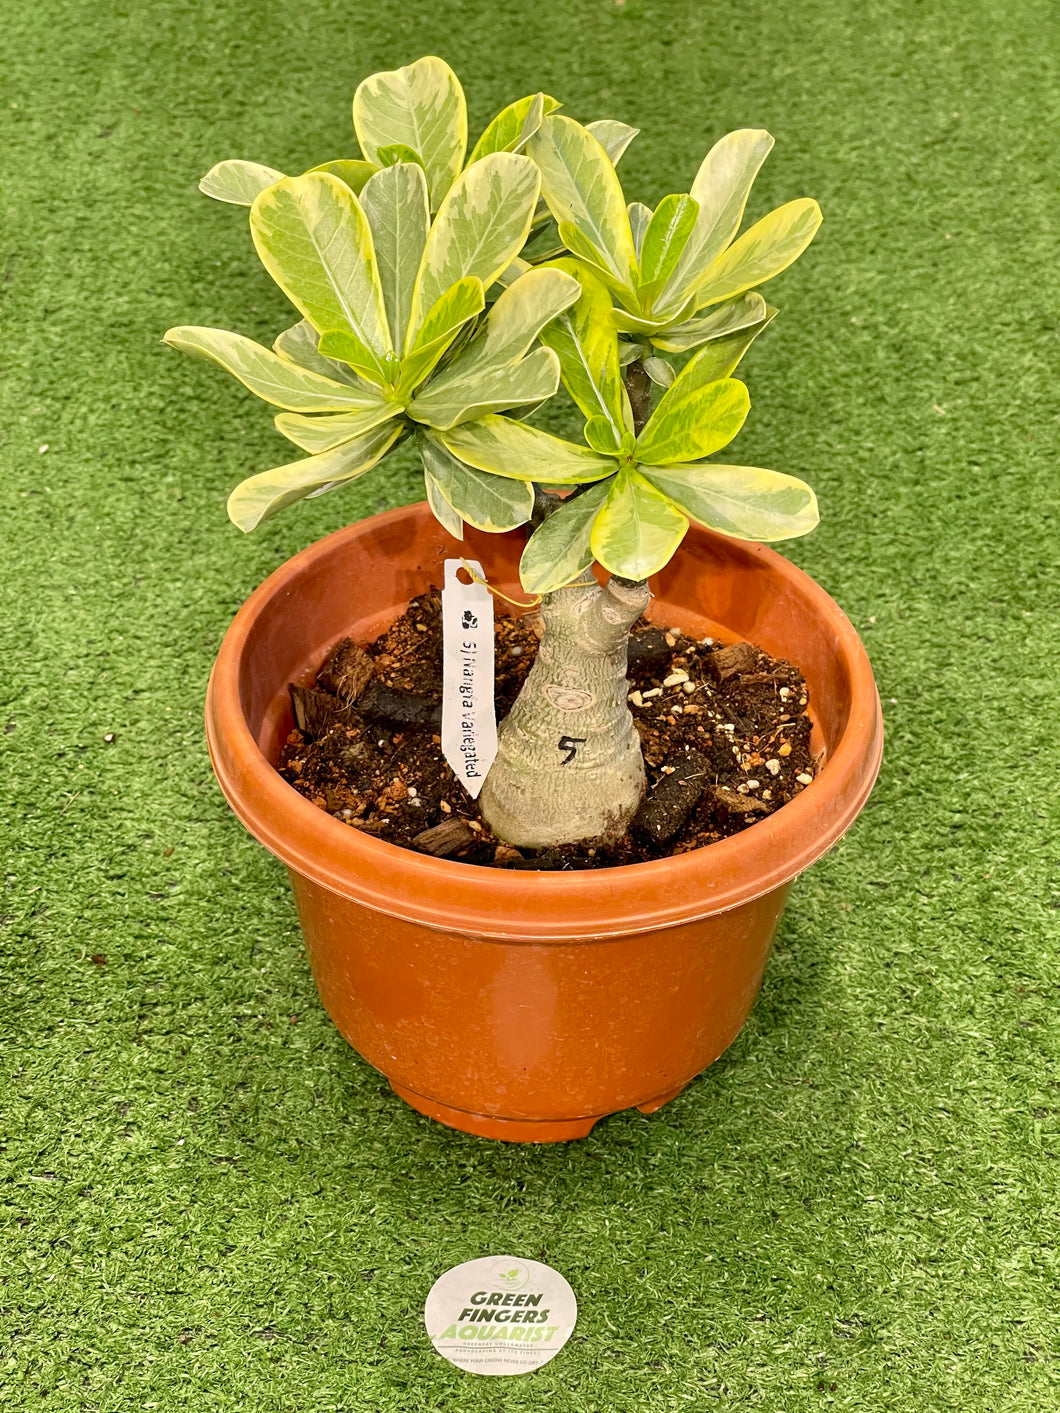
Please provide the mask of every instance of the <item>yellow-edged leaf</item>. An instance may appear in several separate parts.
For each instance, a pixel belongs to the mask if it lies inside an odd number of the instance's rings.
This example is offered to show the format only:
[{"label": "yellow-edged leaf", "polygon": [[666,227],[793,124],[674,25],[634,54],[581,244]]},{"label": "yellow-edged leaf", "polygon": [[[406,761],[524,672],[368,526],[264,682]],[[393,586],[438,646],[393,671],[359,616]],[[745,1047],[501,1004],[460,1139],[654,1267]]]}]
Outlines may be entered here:
[{"label": "yellow-edged leaf", "polygon": [[698,205],[690,196],[672,195],[664,198],[656,209],[644,234],[639,256],[639,291],[642,301],[649,300],[662,288],[681,256],[689,235],[697,222]]},{"label": "yellow-edged leaf", "polygon": [[322,355],[319,351],[320,337],[308,320],[304,319],[277,336],[273,344],[274,351],[283,359],[328,378],[338,380],[359,389],[374,400],[378,399],[379,393],[373,386],[360,378],[349,365]]},{"label": "yellow-edged leaf", "polygon": [[695,224],[657,302],[659,310],[671,312],[696,291],[711,262],[725,250],[738,231],[752,185],[773,144],[773,137],[764,130],[745,129],[729,133],[717,142],[701,164],[690,193],[699,208]]},{"label": "yellow-edged leaf", "polygon": [[625,466],[615,478],[605,502],[593,524],[591,538],[592,555],[610,572],[635,581],[645,580],[664,566],[676,551],[688,528],[688,519],[668,499],[635,470]]},{"label": "yellow-edged leaf", "polygon": [[389,375],[387,356],[392,350],[370,228],[357,198],[346,184],[328,173],[315,173],[282,180],[259,195],[251,209],[251,231],[258,254],[273,279],[321,334],[332,331],[347,332],[371,353],[377,380],[384,383]]},{"label": "yellow-edged leaf", "polygon": [[576,276],[582,288],[578,300],[541,331],[541,341],[559,356],[562,381],[586,419],[604,418],[609,426],[614,450],[619,450],[625,432],[633,428],[632,416],[618,360],[618,342],[612,315],[611,299],[603,285],[574,260],[561,260],[552,267]]},{"label": "yellow-edged leaf", "polygon": [[[697,355],[682,371],[663,395],[637,441],[636,461],[649,465],[664,465],[701,459],[714,453],[729,443],[741,428],[749,410],[749,397],[745,385],[737,380],[705,381],[710,369],[709,356]],[[703,355],[709,355],[709,346]]]},{"label": "yellow-edged leaf", "polygon": [[[448,429],[486,415],[532,404],[539,404],[554,395],[559,385],[560,370],[557,356],[547,348],[539,348],[511,365],[495,367],[479,372],[474,378],[442,381],[440,376],[408,403],[408,414],[415,421],[442,430]],[[459,367],[459,357],[455,360],[454,368]]]},{"label": "yellow-edged leaf", "polygon": [[401,361],[399,390],[407,394],[427,377],[470,320],[476,317],[484,308],[485,298],[482,283],[473,275],[456,282],[438,299],[422,323],[410,349]]},{"label": "yellow-edged leaf", "polygon": [[804,198],[789,203],[775,210],[751,227],[716,260],[712,263],[698,286],[697,305],[701,308],[718,303],[772,279],[793,263],[813,239],[822,222],[822,215],[816,200]]},{"label": "yellow-edged leaf", "polygon": [[406,346],[410,346],[422,322],[439,298],[461,279],[475,276],[487,290],[518,254],[528,234],[540,185],[540,175],[530,158],[514,153],[492,153],[466,169],[458,178],[446,196],[428,235],[415,288]]},{"label": "yellow-edged leaf", "polygon": [[620,183],[610,158],[597,138],[589,130],[567,117],[554,115],[545,120],[526,148],[542,173],[542,193],[559,226],[570,224],[588,241],[612,276],[630,291],[636,282],[637,266],[630,223]]},{"label": "yellow-edged leaf", "polygon": [[235,159],[216,163],[199,182],[199,190],[216,200],[231,204],[250,206],[258,194],[277,181],[283,179],[284,173],[259,163]]},{"label": "yellow-edged leaf", "polygon": [[386,423],[329,452],[257,474],[242,482],[231,494],[228,501],[228,516],[239,529],[248,532],[286,505],[355,479],[372,468],[402,435],[403,427],[398,423]]},{"label": "yellow-edged leaf", "polygon": [[520,579],[527,593],[544,594],[566,586],[581,576],[592,565],[591,533],[596,516],[607,499],[613,482],[609,477],[566,501],[546,519],[530,537],[520,559]]},{"label": "yellow-edged leaf", "polygon": [[336,159],[315,166],[308,171],[313,172],[323,172],[334,176],[345,183],[355,194],[359,194],[368,180],[379,170],[378,164],[358,159]]},{"label": "yellow-edged leaf", "polygon": [[710,528],[738,538],[764,542],[773,542],[800,536],[811,532],[820,520],[814,491],[801,480],[775,471],[739,466],[709,464],[643,468],[643,476],[688,517]]},{"label": "yellow-edged leaf", "polygon": [[401,409],[381,399],[376,406],[357,411],[324,416],[310,417],[294,413],[280,413],[274,419],[274,425],[286,438],[310,454],[320,454],[360,437],[399,414]]},{"label": "yellow-edged leaf", "polygon": [[393,347],[402,351],[411,310],[413,292],[430,225],[427,184],[423,168],[410,164],[400,164],[381,169],[367,181],[361,192],[360,201],[371,230],[376,260]]},{"label": "yellow-edged leaf", "polygon": [[762,322],[766,316],[766,305],[762,296],[755,292],[746,292],[702,317],[670,324],[650,336],[656,347],[671,352],[687,352],[706,343]]},{"label": "yellow-edged leaf", "polygon": [[468,166],[490,153],[501,151],[520,151],[528,140],[538,129],[544,117],[560,108],[561,104],[545,93],[538,93],[519,100],[507,106],[493,118],[474,147],[468,161]]},{"label": "yellow-edged leaf", "polygon": [[427,502],[432,513],[446,531],[457,540],[463,540],[463,523],[462,518],[445,496],[438,482],[424,466],[424,479]]},{"label": "yellow-edged leaf", "polygon": [[457,460],[436,437],[428,433],[419,438],[421,455],[426,472],[435,482],[447,502],[462,520],[481,530],[492,532],[506,532],[527,522],[532,514],[534,502],[534,487],[528,482],[498,476],[477,470]]},{"label": "yellow-edged leaf", "polygon": [[728,333],[707,343],[696,356],[698,360],[697,377],[704,384],[730,378],[733,374],[753,341],[771,322],[778,312],[773,306],[766,306],[763,318],[754,324]]},{"label": "yellow-edged leaf", "polygon": [[586,128],[601,145],[612,164],[616,166],[634,138],[640,133],[639,129],[616,120],[602,119],[586,124]]},{"label": "yellow-edged leaf", "polygon": [[353,123],[364,158],[380,165],[379,148],[398,145],[409,148],[421,157],[428,177],[432,210],[437,208],[463,166],[467,140],[467,112],[463,90],[451,68],[437,56],[427,56],[403,68],[374,74],[358,85],[353,102]]},{"label": "yellow-edged leaf", "polygon": [[522,480],[558,485],[595,481],[614,472],[615,462],[588,449],[538,429],[502,416],[490,415],[434,435],[456,458],[477,469]]},{"label": "yellow-edged leaf", "polygon": [[376,405],[378,396],[368,389],[360,390],[294,364],[247,338],[228,331],[203,327],[181,326],[169,330],[162,340],[171,346],[216,363],[234,376],[259,397],[275,406],[300,412],[320,412],[362,409]]}]

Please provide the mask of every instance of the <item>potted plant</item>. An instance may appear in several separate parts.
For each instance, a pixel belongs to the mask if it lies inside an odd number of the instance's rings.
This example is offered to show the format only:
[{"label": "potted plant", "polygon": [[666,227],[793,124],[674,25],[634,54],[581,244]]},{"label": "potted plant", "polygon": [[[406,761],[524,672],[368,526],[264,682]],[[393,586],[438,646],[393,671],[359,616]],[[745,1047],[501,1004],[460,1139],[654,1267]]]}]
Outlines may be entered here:
[{"label": "potted plant", "polygon": [[[166,342],[217,362],[280,411],[276,428],[309,455],[247,479],[229,497],[229,516],[245,532],[294,500],[342,489],[413,438],[422,459],[427,502],[336,532],[280,568],[248,601],[227,633],[208,688],[207,734],[218,779],[240,819],[288,866],[320,994],[341,1031],[414,1107],[467,1131],[526,1142],[579,1137],[602,1115],[632,1104],[650,1112],[677,1093],[733,1040],[753,1002],[790,881],[849,827],[876,779],[882,740],[878,700],[866,656],[848,620],[815,583],[760,543],[805,534],[818,521],[814,492],[790,475],[709,460],[739,432],[750,402],[735,369],[775,313],[757,291],[801,254],[821,223],[815,201],[792,201],[738,235],[750,187],[773,142],[763,131],[729,133],[706,155],[688,195],[667,196],[654,211],[625,199],[614,164],[635,132],[618,123],[577,124],[543,93],[514,102],[493,120],[466,159],[466,107],[458,79],[439,58],[364,80],[352,104],[361,158],[329,161],[296,178],[252,163],[220,163],[201,183],[209,195],[247,205],[259,258],[303,317],[268,349],[223,329],[172,328]],[[291,719],[286,684],[310,677],[339,638],[371,639],[457,555],[474,555],[491,586],[541,596],[543,646],[500,736],[479,804],[495,836],[523,849],[621,835],[643,798],[646,773],[625,690],[628,633],[640,614],[759,644],[796,662],[810,684],[823,769],[799,798],[734,837],[678,857],[594,872],[510,874],[412,853],[338,822],[297,795],[273,768]],[[526,420],[562,386],[585,418],[582,442],[563,440]]]}]

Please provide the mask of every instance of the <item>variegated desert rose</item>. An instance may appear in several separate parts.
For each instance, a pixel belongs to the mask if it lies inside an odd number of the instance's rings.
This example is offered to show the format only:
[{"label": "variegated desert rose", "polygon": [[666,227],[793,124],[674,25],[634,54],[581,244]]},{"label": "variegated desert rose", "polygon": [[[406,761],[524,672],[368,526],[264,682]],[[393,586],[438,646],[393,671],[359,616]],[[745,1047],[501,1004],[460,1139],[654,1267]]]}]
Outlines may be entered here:
[{"label": "variegated desert rose", "polygon": [[[779,472],[713,461],[738,433],[750,409],[746,386],[733,375],[748,346],[776,314],[757,290],[801,255],[821,224],[813,200],[792,200],[739,234],[750,188],[773,143],[767,132],[743,129],[721,138],[705,157],[688,193],[666,196],[654,210],[625,198],[615,165],[637,131],[617,121],[575,122],[546,94],[529,95],[501,111],[467,155],[467,106],[457,77],[441,59],[430,57],[362,81],[353,99],[353,121],[361,155],[327,161],[297,177],[248,161],[222,161],[199,184],[211,197],[250,207],[251,236],[262,263],[302,317],[267,349],[236,333],[194,326],[170,329],[165,342],[218,363],[280,412],[275,427],[308,456],[246,479],[229,496],[229,517],[246,532],[292,501],[335,490],[367,473],[399,445],[415,438],[432,513],[458,541],[465,523],[489,532],[531,528],[520,566],[524,588],[541,597],[545,634],[537,660],[499,735],[499,750],[479,801],[496,836],[526,848],[616,836],[626,827],[644,793],[645,769],[626,699],[627,634],[651,598],[647,581],[676,553],[691,520],[737,538],[771,542],[806,534],[818,521],[815,495],[804,482]],[[586,422],[579,444],[553,435],[527,421],[562,385]],[[555,744],[561,735],[584,741],[573,770]],[[595,562],[609,574],[602,586],[592,571]]]}]

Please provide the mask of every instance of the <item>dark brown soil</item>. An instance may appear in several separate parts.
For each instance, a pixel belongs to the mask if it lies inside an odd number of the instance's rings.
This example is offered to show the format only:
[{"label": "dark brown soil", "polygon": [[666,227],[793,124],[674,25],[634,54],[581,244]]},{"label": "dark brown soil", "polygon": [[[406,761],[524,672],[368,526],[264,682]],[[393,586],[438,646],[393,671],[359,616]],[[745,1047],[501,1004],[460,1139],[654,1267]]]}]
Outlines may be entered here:
[{"label": "dark brown soil", "polygon": [[[283,749],[278,769],[296,790],[343,822],[396,844],[474,864],[527,869],[609,867],[665,857],[699,848],[745,829],[791,800],[814,778],[805,682],[796,668],[747,643],[723,645],[710,639],[696,641],[675,628],[665,631],[642,620],[634,627],[630,647],[630,707],[642,741],[649,791],[628,833],[614,845],[580,843],[541,852],[516,849],[493,838],[442,755],[440,744],[442,629],[440,593],[433,589],[411,602],[406,612],[376,643],[360,646],[344,639],[324,663],[313,687],[292,686],[296,723]],[[496,621],[496,700],[498,721],[509,711],[536,655],[540,619],[533,613],[520,618],[501,616]]]}]

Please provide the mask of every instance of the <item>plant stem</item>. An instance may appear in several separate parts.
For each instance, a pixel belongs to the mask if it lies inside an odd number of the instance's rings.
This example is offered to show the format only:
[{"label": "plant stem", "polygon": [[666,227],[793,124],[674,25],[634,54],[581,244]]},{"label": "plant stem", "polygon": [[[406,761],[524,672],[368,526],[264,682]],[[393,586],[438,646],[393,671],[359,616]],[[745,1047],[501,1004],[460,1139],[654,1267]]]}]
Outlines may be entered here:
[{"label": "plant stem", "polygon": [[629,398],[634,421],[634,433],[639,436],[651,414],[651,380],[639,359],[630,363],[626,368],[624,378],[626,390]]}]

